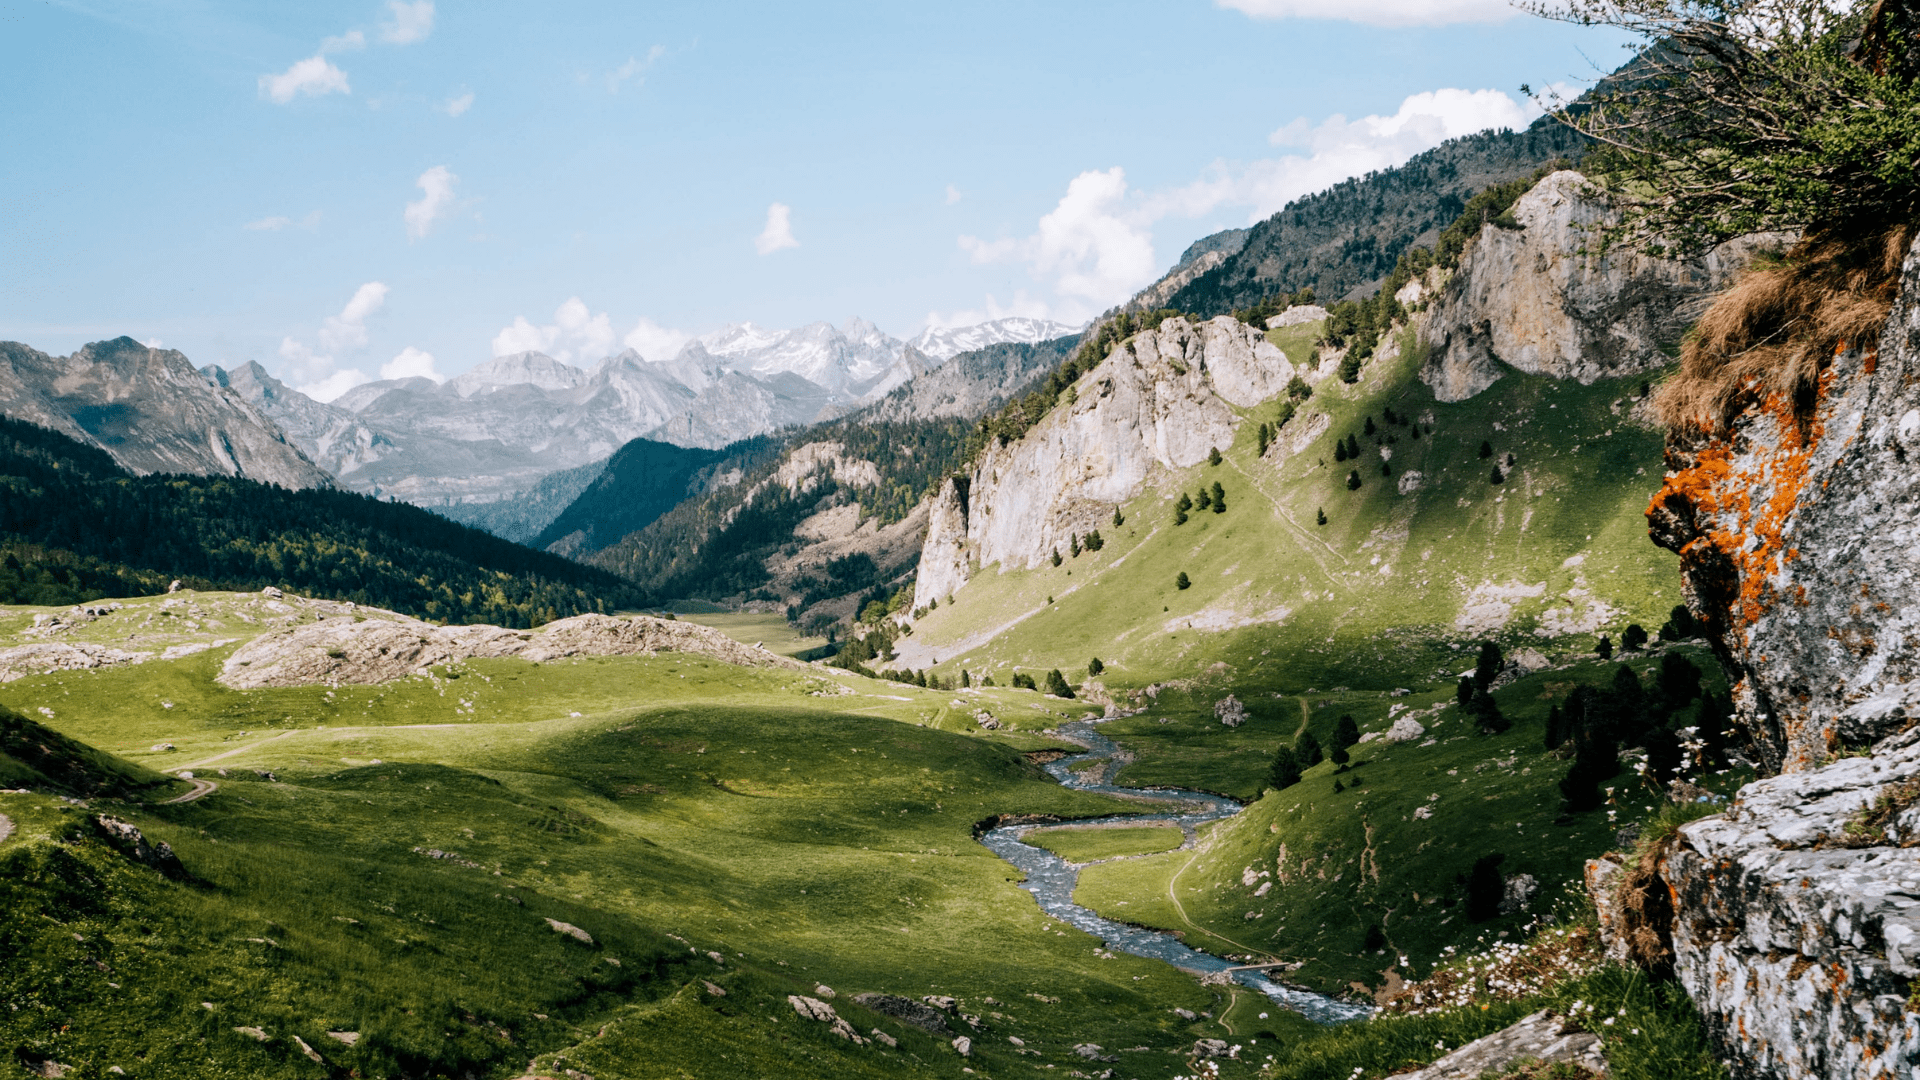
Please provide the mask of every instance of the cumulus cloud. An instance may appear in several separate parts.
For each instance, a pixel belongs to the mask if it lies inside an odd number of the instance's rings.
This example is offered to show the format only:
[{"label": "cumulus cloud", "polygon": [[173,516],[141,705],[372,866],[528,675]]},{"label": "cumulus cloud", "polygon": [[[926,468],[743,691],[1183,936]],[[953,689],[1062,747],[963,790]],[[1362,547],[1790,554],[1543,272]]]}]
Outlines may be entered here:
[{"label": "cumulus cloud", "polygon": [[693,336],[680,330],[663,327],[650,319],[642,317],[634,328],[623,337],[623,344],[639,353],[642,358],[652,361],[662,361],[672,358]]},{"label": "cumulus cloud", "polygon": [[469,110],[475,99],[475,95],[470,91],[459,96],[451,98],[442,105],[442,110],[451,117],[459,117]]},{"label": "cumulus cloud", "polygon": [[1157,271],[1150,232],[1151,217],[1128,203],[1128,187],[1122,167],[1084,172],[1070,181],[1067,191],[1053,211],[1042,217],[1034,234],[1026,238],[989,241],[962,235],[957,242],[979,264],[1009,261],[1024,262],[1033,275],[1051,282],[1054,290],[1073,301],[1070,317],[1080,317],[1089,307],[1102,308],[1123,299],[1155,277]]},{"label": "cumulus cloud", "polygon": [[318,380],[300,384],[294,387],[300,392],[320,402],[330,402],[354,387],[373,381],[371,376],[358,369],[340,369]]},{"label": "cumulus cloud", "polygon": [[164,342],[157,337],[153,337],[140,341],[143,345],[150,349],[160,349],[164,347]]},{"label": "cumulus cloud", "polygon": [[492,340],[493,355],[497,357],[528,351],[541,352],[563,362],[582,363],[603,358],[611,352],[616,338],[607,313],[594,315],[579,297],[571,297],[556,309],[553,324],[533,325],[523,316],[517,316],[512,324],[502,329]]},{"label": "cumulus cloud", "polygon": [[950,205],[958,203],[963,198],[963,194],[953,185],[949,184],[946,188],[945,193],[945,204]]},{"label": "cumulus cloud", "polygon": [[655,45],[647,53],[644,60],[632,57],[606,76],[606,87],[609,93],[618,93],[622,85],[629,80],[637,80],[636,85],[644,84],[644,74],[667,52],[663,46]]},{"label": "cumulus cloud", "polygon": [[754,242],[759,255],[765,256],[782,249],[798,247],[799,243],[793,235],[790,218],[790,207],[776,201],[769,206],[764,229]]},{"label": "cumulus cloud", "polygon": [[259,78],[260,95],[278,104],[287,104],[297,95],[322,96],[332,93],[351,93],[346,74],[321,55],[317,54],[293,64],[287,71],[276,75],[264,75]]},{"label": "cumulus cloud", "polygon": [[1410,95],[1391,116],[1371,115],[1352,120],[1339,113],[1316,124],[1300,117],[1270,134],[1269,143],[1298,151],[1280,157],[1240,164],[1217,161],[1194,183],[1149,197],[1145,211],[1153,219],[1168,215],[1199,216],[1221,206],[1248,205],[1248,223],[1262,219],[1291,201],[1366,172],[1394,167],[1446,140],[1492,128],[1522,128],[1539,114],[1531,102],[1518,102],[1499,90],[1440,89]]},{"label": "cumulus cloud", "polygon": [[366,321],[383,307],[389,288],[383,283],[377,281],[366,283],[359,287],[339,315],[326,317],[319,335],[321,348],[330,351],[357,350],[366,348],[368,341]]},{"label": "cumulus cloud", "polygon": [[380,367],[380,378],[390,380],[417,377],[425,377],[437,382],[444,382],[447,377],[437,371],[435,358],[431,354],[412,346],[407,346],[390,361]]},{"label": "cumulus cloud", "polygon": [[411,3],[404,0],[389,0],[387,5],[390,18],[380,26],[381,41],[391,44],[410,44],[425,39],[432,32],[435,15],[435,6],[432,0],[415,0]]},{"label": "cumulus cloud", "polygon": [[342,35],[323,38],[319,51],[322,55],[330,53],[359,50],[365,48],[365,36],[360,30],[352,30]]},{"label": "cumulus cloud", "polygon": [[1261,19],[1307,18],[1350,21],[1379,26],[1430,26],[1459,23],[1490,23],[1504,21],[1519,13],[1519,9],[1507,0],[1215,0],[1219,5]]},{"label": "cumulus cloud", "polygon": [[415,183],[423,192],[422,198],[407,203],[403,215],[410,240],[425,237],[433,226],[451,210],[454,199],[454,187],[459,178],[444,166],[435,166],[422,174]]}]

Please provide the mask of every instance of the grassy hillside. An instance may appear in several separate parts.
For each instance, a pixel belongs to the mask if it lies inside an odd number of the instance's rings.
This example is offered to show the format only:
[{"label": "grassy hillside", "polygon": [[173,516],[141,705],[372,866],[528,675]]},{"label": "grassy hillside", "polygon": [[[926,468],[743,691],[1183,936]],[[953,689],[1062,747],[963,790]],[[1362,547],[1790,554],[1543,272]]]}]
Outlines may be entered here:
[{"label": "grassy hillside", "polygon": [[289,490],[240,478],[157,475],[133,477],[103,452],[46,429],[0,417],[0,539],[10,548],[0,560],[0,603],[57,603],[165,589],[173,577],[197,584],[246,589],[272,585],[453,622],[485,621],[523,627],[571,614],[625,606],[635,598],[626,583],[610,574],[523,547],[415,507],[335,490]]}]

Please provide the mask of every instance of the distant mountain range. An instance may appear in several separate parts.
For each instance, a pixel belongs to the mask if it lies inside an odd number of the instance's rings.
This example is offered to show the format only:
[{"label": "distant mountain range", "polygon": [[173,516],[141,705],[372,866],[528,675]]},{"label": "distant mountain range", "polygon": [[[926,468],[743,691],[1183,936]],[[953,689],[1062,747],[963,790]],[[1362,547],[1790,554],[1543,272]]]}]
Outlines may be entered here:
[{"label": "distant mountain range", "polygon": [[[494,502],[532,490],[549,474],[591,466],[637,437],[687,447],[715,449],[780,428],[828,420],[879,402],[964,351],[1061,337],[1073,328],[1031,318],[1008,318],[975,326],[926,331],[911,343],[888,335],[866,320],[854,319],[839,327],[822,322],[783,331],[739,323],[689,341],[672,359],[653,361],[630,349],[586,370],[533,351],[498,357],[444,383],[418,378],[379,381],[356,387],[331,402],[319,402],[280,382],[257,363],[203,369],[209,383],[236,396],[280,426],[289,441],[345,488],[431,506]],[[960,385],[943,391],[945,398],[969,400],[981,396]]]}]

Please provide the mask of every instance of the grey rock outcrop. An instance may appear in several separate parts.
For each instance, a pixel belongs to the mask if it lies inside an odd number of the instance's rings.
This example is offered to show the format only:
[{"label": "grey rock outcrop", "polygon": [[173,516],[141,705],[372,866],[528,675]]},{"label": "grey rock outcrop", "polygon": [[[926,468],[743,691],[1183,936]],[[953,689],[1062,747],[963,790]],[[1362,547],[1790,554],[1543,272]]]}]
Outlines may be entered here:
[{"label": "grey rock outcrop", "polygon": [[1461,401],[1483,391],[1501,376],[1504,363],[1525,372],[1590,382],[1602,377],[1632,375],[1671,363],[1666,352],[1766,239],[1732,241],[1696,260],[1671,261],[1623,251],[1599,255],[1587,251],[1598,244],[1600,227],[1614,220],[1614,213],[1576,171],[1550,173],[1515,203],[1510,214],[1517,227],[1494,222],[1485,224],[1425,317],[1421,337],[1431,351],[1420,375],[1441,401]]},{"label": "grey rock outcrop", "polygon": [[1565,1063],[1601,1076],[1609,1073],[1598,1036],[1570,1027],[1564,1019],[1542,1009],[1503,1029],[1473,1042],[1419,1070],[1402,1074],[1398,1080],[1476,1080],[1483,1076],[1502,1075],[1524,1062]]},{"label": "grey rock outcrop", "polygon": [[[1713,438],[1689,429],[1668,436],[1668,481],[1648,512],[1655,541],[1678,552],[1688,599],[1734,684],[1736,711],[1770,777],[1744,787],[1727,813],[1685,825],[1658,865],[1674,907],[1672,918],[1634,927],[1618,908],[1609,917],[1637,955],[1652,937],[1671,944],[1672,964],[1741,1078],[1906,1077],[1920,1062],[1920,1019],[1907,1004],[1911,983],[1920,973],[1920,750],[1920,475],[1912,456],[1920,451],[1920,248],[1908,252],[1892,314],[1878,339],[1834,354],[1807,416],[1776,396],[1751,403]],[[1589,867],[1598,888],[1621,872]]]},{"label": "grey rock outcrop", "polygon": [[659,652],[692,653],[743,666],[802,668],[798,662],[738,642],[716,630],[693,623],[642,616],[619,617],[591,614],[559,620],[534,631],[514,631],[491,625],[439,626],[378,609],[360,609],[360,615],[328,618],[263,634],[237,649],[224,663],[218,681],[235,689],[342,683],[371,684],[395,681],[434,666],[475,658],[515,657],[539,663],[574,656],[652,655]]},{"label": "grey rock outcrop", "polygon": [[137,827],[121,819],[106,815],[95,815],[93,822],[99,836],[110,846],[130,859],[156,870],[166,876],[178,879],[187,877],[185,869],[170,846],[163,841],[148,840]]},{"label": "grey rock outcrop", "polygon": [[949,1034],[950,1029],[946,1021],[946,1014],[940,1010],[924,1003],[900,996],[869,992],[856,995],[853,1001],[874,1012],[889,1016],[933,1034]]},{"label": "grey rock outcrop", "polygon": [[1076,383],[1051,412],[1015,442],[988,446],[965,479],[948,481],[934,501],[916,587],[916,607],[953,594],[979,569],[997,563],[1004,569],[1036,567],[1055,550],[1068,547],[1069,536],[1105,525],[1114,505],[1137,496],[1157,469],[1185,468],[1205,459],[1212,448],[1229,445],[1240,420],[1234,409],[1253,405],[1279,394],[1300,370],[1255,330],[1231,318],[1221,317],[1196,324],[1177,317],[1128,340]]},{"label": "grey rock outcrop", "polygon": [[209,385],[180,352],[149,347],[127,337],[89,344],[67,357],[54,357],[18,343],[0,341],[0,413],[47,427],[109,453],[119,465],[136,474],[169,473],[241,477],[291,488],[326,486],[329,477],[300,451],[269,418],[233,390]]}]

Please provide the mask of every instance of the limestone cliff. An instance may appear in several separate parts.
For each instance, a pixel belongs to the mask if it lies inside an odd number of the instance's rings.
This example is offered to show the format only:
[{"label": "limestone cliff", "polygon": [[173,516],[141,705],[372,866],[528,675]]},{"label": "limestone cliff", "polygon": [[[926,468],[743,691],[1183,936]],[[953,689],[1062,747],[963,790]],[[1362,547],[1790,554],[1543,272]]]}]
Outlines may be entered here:
[{"label": "limestone cliff", "polygon": [[1855,341],[1831,357],[1812,402],[1795,403],[1756,387],[1728,428],[1709,437],[1692,430],[1669,437],[1669,480],[1648,511],[1655,541],[1680,553],[1687,594],[1733,680],[1739,715],[1767,771],[1781,774],[1745,787],[1728,813],[1685,826],[1661,865],[1676,911],[1668,926],[1676,970],[1743,1077],[1908,1077],[1920,1061],[1920,1027],[1909,998],[1920,967],[1920,732],[1920,460],[1920,248],[1907,253],[1897,301],[1878,341]]},{"label": "limestone cliff", "polygon": [[1128,340],[1076,383],[1055,408],[1020,439],[1003,445],[990,444],[965,477],[948,481],[933,504],[916,587],[915,606],[945,599],[983,566],[1031,568],[1069,544],[1069,535],[1104,526],[1115,505],[1138,495],[1156,468],[1184,468],[1204,460],[1212,448],[1228,446],[1240,421],[1233,407],[1248,407],[1278,395],[1299,369],[1255,330],[1226,316],[1196,324],[1177,317]]},{"label": "limestone cliff", "polygon": [[1501,376],[1503,363],[1523,371],[1582,381],[1654,370],[1672,361],[1666,352],[1763,241],[1735,241],[1693,261],[1670,261],[1630,252],[1590,253],[1599,240],[1598,228],[1612,219],[1611,212],[1578,172],[1560,171],[1548,175],[1516,202],[1506,219],[1486,223],[1463,254],[1457,271],[1435,299],[1423,323],[1422,339],[1431,351],[1421,376],[1441,401],[1460,401],[1479,393]]},{"label": "limestone cliff", "polygon": [[237,476],[296,489],[328,485],[329,477],[290,442],[272,420],[232,389],[208,384],[180,352],[149,347],[126,337],[87,345],[68,357],[54,357],[17,343],[0,343],[0,413],[52,429],[110,453],[121,466],[133,472]]}]

